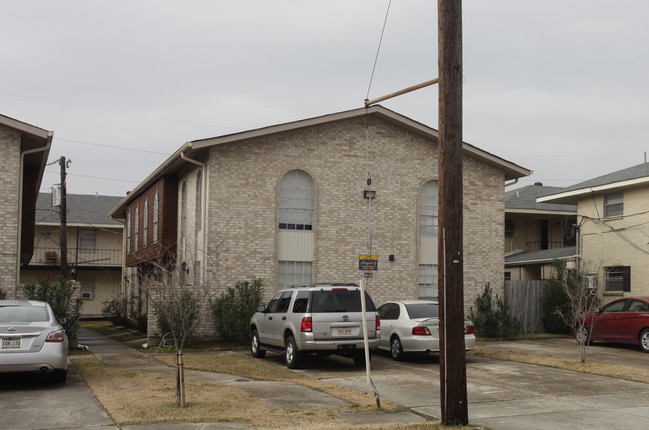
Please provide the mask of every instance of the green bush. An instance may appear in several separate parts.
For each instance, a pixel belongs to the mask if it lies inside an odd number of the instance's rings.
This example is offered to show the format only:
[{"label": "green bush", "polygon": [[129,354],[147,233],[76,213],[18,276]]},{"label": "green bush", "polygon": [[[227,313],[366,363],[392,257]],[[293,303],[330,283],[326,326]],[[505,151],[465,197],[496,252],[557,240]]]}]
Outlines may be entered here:
[{"label": "green bush", "polygon": [[7,298],[7,294],[5,290],[0,289],[0,300],[3,300]]},{"label": "green bush", "polygon": [[23,285],[23,291],[27,299],[42,301],[49,303],[57,319],[65,319],[63,326],[69,339],[70,347],[76,348],[78,344],[78,334],[79,322],[83,301],[77,292],[78,285],[75,281],[67,280],[61,276],[58,282],[53,282],[48,278],[41,279],[38,283]]},{"label": "green bush", "polygon": [[249,325],[250,319],[261,303],[263,291],[263,279],[254,279],[251,281],[241,281],[236,284],[234,288],[230,287],[219,295],[211,304],[216,330],[222,340],[229,341],[237,339],[246,338],[249,336]]},{"label": "green bush", "polygon": [[572,333],[572,323],[577,316],[573,313],[580,314],[595,309],[599,302],[597,295],[593,295],[584,283],[584,278],[579,270],[575,268],[568,268],[566,262],[562,260],[553,260],[553,274],[543,289],[541,299],[541,305],[543,313],[542,320],[546,331],[550,333],[568,334]]},{"label": "green bush", "polygon": [[128,320],[127,313],[128,303],[126,299],[122,298],[122,299],[116,298],[102,302],[102,313],[107,320],[111,321],[114,325],[123,326],[128,326]]},{"label": "green bush", "polygon": [[469,318],[474,324],[477,335],[489,338],[495,338],[510,337],[518,335],[521,329],[518,320],[510,318],[507,304],[496,293],[494,301],[492,291],[490,284],[486,284],[484,292],[475,299],[475,309],[470,306]]}]

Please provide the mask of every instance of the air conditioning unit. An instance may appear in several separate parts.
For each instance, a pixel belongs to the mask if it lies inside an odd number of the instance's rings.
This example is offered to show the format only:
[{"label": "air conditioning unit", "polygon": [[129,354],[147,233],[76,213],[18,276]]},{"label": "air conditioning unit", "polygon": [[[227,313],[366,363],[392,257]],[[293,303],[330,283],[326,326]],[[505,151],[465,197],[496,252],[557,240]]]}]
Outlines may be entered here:
[{"label": "air conditioning unit", "polygon": [[90,292],[82,292],[81,294],[81,298],[84,299],[91,299],[93,298],[93,294]]},{"label": "air conditioning unit", "polygon": [[597,275],[589,275],[587,276],[586,277],[586,288],[592,292],[593,293],[597,292],[598,286],[598,279]]}]

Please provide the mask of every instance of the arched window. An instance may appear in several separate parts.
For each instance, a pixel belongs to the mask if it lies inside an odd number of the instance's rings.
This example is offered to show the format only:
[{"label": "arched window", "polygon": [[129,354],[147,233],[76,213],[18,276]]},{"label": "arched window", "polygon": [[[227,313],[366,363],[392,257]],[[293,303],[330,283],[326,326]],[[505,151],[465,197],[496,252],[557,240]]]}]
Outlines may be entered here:
[{"label": "arched window", "polygon": [[420,235],[425,236],[434,236],[438,235],[438,182],[432,180],[425,183],[420,194]]},{"label": "arched window", "polygon": [[199,171],[197,176],[196,183],[196,231],[202,231],[202,222],[203,218],[202,207],[202,190],[203,186],[202,182],[203,180],[201,171]]},{"label": "arched window", "polygon": [[310,175],[303,171],[299,170],[294,170],[285,174],[280,183],[279,212],[279,229],[294,230],[313,230],[314,201],[314,182]]},{"label": "arched window", "polygon": [[143,227],[143,246],[147,248],[148,242],[148,218],[149,214],[148,201],[148,197],[146,197],[144,203]]},{"label": "arched window", "polygon": [[187,185],[185,181],[183,181],[181,191],[181,237],[185,238],[186,234],[186,228],[187,206]]},{"label": "arched window", "polygon": [[154,198],[154,202],[153,225],[153,241],[157,243],[158,239],[158,235],[159,213],[159,194],[157,189],[155,191]]}]

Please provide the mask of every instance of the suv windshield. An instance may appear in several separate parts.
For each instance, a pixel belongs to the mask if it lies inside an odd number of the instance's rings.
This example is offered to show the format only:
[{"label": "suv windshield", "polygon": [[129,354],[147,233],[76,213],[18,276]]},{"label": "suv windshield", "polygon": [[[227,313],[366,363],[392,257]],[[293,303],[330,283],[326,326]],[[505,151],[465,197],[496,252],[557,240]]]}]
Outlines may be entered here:
[{"label": "suv windshield", "polygon": [[[314,313],[355,312],[362,312],[361,303],[359,290],[335,289],[333,290],[323,290],[313,291],[312,310],[310,310]],[[365,293],[366,311],[372,312],[377,309],[367,293]]]}]

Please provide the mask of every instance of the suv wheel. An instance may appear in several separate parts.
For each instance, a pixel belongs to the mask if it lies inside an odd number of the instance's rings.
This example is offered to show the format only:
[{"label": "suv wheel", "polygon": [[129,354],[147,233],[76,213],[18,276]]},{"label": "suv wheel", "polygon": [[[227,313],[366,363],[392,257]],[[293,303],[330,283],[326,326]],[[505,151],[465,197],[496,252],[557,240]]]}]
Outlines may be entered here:
[{"label": "suv wheel", "polygon": [[263,358],[266,354],[265,350],[261,349],[261,345],[258,333],[256,329],[253,329],[251,333],[251,342],[250,347],[251,355],[256,358]]},{"label": "suv wheel", "polygon": [[393,336],[390,342],[390,350],[393,360],[398,361],[402,360],[403,358],[403,350],[399,337],[395,335],[396,336]]},{"label": "suv wheel", "polygon": [[285,359],[287,367],[291,369],[296,369],[300,367],[301,363],[302,353],[298,350],[293,336],[289,336],[285,342]]}]

